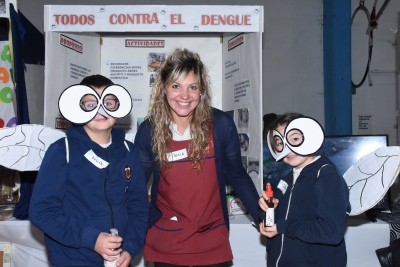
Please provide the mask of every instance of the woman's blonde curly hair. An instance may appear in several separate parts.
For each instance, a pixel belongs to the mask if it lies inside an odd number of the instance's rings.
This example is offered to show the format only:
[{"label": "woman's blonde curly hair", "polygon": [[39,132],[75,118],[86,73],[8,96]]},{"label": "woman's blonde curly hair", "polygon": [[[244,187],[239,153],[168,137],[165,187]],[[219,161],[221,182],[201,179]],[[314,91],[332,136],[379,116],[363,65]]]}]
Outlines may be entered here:
[{"label": "woman's blonde curly hair", "polygon": [[170,163],[167,159],[167,153],[171,152],[168,146],[172,138],[172,133],[170,129],[170,124],[172,120],[172,112],[166,98],[165,88],[172,83],[185,78],[192,72],[197,78],[197,82],[201,95],[198,103],[189,118],[190,122],[190,127],[191,139],[189,147],[189,157],[192,163],[193,168],[201,169],[201,161],[207,154],[209,147],[209,141],[212,125],[212,114],[210,90],[210,85],[207,70],[197,53],[184,49],[177,49],[169,55],[159,70],[152,93],[148,117],[152,125],[152,150],[156,156],[156,160],[160,163],[160,167],[170,167]]}]

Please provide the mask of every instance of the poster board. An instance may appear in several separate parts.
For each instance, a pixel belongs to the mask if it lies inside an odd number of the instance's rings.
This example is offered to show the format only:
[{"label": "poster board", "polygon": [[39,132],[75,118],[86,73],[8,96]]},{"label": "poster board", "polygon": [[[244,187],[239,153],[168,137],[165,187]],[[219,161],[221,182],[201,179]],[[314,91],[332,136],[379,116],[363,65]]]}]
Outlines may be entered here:
[{"label": "poster board", "polygon": [[133,101],[133,108],[129,117],[117,121],[117,126],[124,128],[127,133],[135,133],[139,125],[146,115],[151,91],[151,82],[157,72],[157,64],[176,48],[187,48],[198,53],[209,70],[212,94],[212,105],[232,115],[241,137],[245,137],[242,153],[249,173],[260,192],[262,182],[262,119],[262,66],[261,62],[262,58],[263,6],[211,6],[195,5],[171,6],[153,5],[149,6],[133,5],[46,5],[44,23],[46,40],[44,122],[45,126],[62,129],[68,126],[58,110],[58,97],[65,88],[80,82],[84,76],[98,73],[107,76],[115,83],[124,86],[131,94]]},{"label": "poster board", "polygon": [[10,12],[9,7],[10,9],[10,4],[13,4],[15,10],[18,10],[16,0],[1,0],[0,3],[0,17],[4,17],[9,18],[10,16]]},{"label": "poster board", "polygon": [[[262,162],[262,155],[254,152],[261,148],[260,154],[262,151],[262,100],[261,96],[262,86],[262,82],[260,78],[262,75],[261,53],[261,34],[243,33],[225,33],[223,38],[224,42],[223,47],[223,71],[222,78],[224,82],[222,95],[223,103],[223,110],[228,111],[233,111],[235,121],[238,131],[241,143],[242,161],[254,183],[262,185],[262,164],[260,164],[260,159]],[[258,48],[260,51],[255,51]]]},{"label": "poster board", "polygon": [[[77,84],[86,76],[101,73],[100,66],[100,36],[92,33],[59,33],[55,34],[51,32],[45,32],[46,41],[45,46],[45,73],[44,104],[44,125],[58,129],[65,129],[69,123],[60,115],[58,107],[58,100],[61,92],[69,86]],[[86,52],[81,51],[84,46]]]},{"label": "poster board", "polygon": [[[156,36],[149,36],[145,35],[135,36],[102,37],[101,53],[108,56],[101,58],[102,73],[111,79],[114,83],[122,85],[129,90],[133,101],[133,108],[131,113],[128,117],[117,120],[116,126],[123,128],[128,132],[136,132],[139,125],[144,119],[147,114],[152,87],[154,83],[160,63],[167,57],[170,52],[179,47],[190,47],[190,50],[197,52],[205,63],[211,76],[212,103],[214,107],[222,109],[221,101],[222,81],[216,78],[221,76],[222,48],[219,35],[182,35]],[[137,46],[128,44],[134,42],[139,44]],[[151,45],[141,45],[141,43],[151,43]]]}]

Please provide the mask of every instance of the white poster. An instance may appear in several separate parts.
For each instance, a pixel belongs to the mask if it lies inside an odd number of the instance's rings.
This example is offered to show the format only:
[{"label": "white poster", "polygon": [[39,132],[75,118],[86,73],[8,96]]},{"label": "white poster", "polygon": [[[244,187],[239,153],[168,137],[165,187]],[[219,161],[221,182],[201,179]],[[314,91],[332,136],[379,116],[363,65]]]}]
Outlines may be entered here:
[{"label": "white poster", "polygon": [[94,33],[79,34],[50,32],[46,32],[46,42],[45,51],[46,55],[45,62],[45,79],[44,114],[44,125],[53,128],[64,129],[69,125],[68,121],[64,120],[59,112],[58,105],[58,99],[62,92],[68,87],[75,84],[79,84],[84,77],[95,74],[100,74],[100,37]]},{"label": "white poster", "polygon": [[[261,51],[261,33],[225,33],[223,47],[223,79],[222,106],[224,111],[235,110],[235,122],[238,129],[242,156],[247,156],[253,158],[262,158],[262,89],[261,60],[262,56]],[[262,186],[261,178],[255,180],[257,189],[260,190]],[[262,164],[259,171],[262,173]]]},{"label": "white poster", "polygon": [[214,34],[204,37],[180,35],[179,38],[167,35],[154,37],[146,36],[136,36],[103,37],[101,49],[101,71],[103,75],[110,77],[113,82],[121,85],[126,88],[131,95],[133,103],[131,114],[127,117],[117,121],[117,126],[123,127],[127,132],[136,133],[138,126],[147,114],[150,101],[151,92],[160,66],[172,51],[177,48],[186,48],[199,54],[203,62],[207,67],[211,81],[212,99],[212,105],[217,108],[221,109],[222,97],[222,82],[220,78],[222,75],[222,46],[219,35]]},{"label": "white poster", "polygon": [[14,8],[17,13],[18,9],[18,6],[17,8],[16,0],[0,0],[0,17],[5,17],[9,18],[10,16],[10,4],[13,4]]}]

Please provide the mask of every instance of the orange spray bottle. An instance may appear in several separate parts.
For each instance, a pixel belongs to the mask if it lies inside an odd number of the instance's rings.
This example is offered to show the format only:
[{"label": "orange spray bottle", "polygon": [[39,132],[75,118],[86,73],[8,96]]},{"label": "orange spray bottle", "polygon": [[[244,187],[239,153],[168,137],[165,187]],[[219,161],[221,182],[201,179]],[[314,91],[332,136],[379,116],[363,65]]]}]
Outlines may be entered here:
[{"label": "orange spray bottle", "polygon": [[273,200],[273,192],[272,187],[270,183],[267,183],[265,192],[268,198],[268,200],[266,201],[268,208],[266,212],[265,211],[264,225],[265,227],[269,227],[274,225],[275,224],[274,213],[274,204],[272,200]]}]

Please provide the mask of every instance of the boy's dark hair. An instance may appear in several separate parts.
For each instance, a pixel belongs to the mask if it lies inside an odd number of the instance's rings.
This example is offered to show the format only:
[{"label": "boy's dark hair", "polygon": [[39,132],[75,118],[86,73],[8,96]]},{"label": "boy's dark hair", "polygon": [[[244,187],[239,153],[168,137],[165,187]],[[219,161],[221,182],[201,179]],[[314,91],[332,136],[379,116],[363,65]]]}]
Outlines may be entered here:
[{"label": "boy's dark hair", "polygon": [[115,84],[110,80],[110,79],[104,76],[98,74],[94,75],[88,76],[83,79],[80,84],[83,85],[85,85],[93,87],[104,87]]},{"label": "boy's dark hair", "polygon": [[278,117],[278,115],[274,113],[270,113],[263,115],[263,139],[264,141],[267,137],[267,134],[270,129],[270,128],[273,123]]},{"label": "boy's dark hair", "polygon": [[[286,125],[295,118],[302,117],[303,115],[299,113],[285,113],[285,114],[278,116],[276,120],[270,125],[268,132],[270,132],[269,139],[270,144],[274,144],[274,136],[272,131],[278,128],[279,126]],[[275,153],[277,152],[274,146],[272,146],[273,149]]]}]

